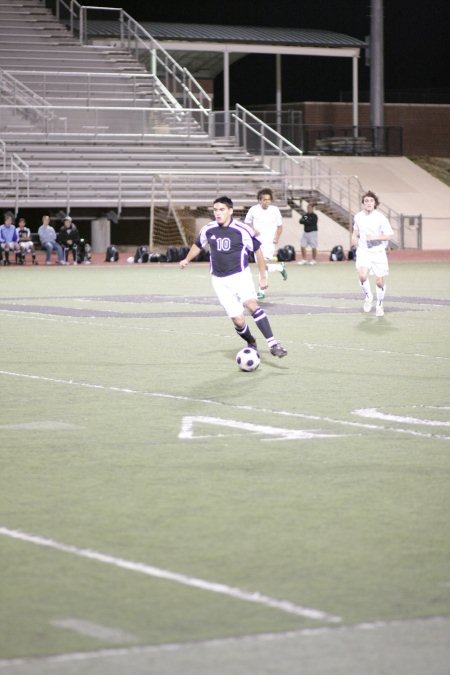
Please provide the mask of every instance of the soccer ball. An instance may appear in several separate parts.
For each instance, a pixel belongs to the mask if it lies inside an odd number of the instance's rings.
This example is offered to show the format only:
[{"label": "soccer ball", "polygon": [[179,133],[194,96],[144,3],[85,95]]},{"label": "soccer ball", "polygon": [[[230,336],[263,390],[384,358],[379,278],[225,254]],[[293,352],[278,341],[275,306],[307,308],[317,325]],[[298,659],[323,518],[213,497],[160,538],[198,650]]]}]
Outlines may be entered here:
[{"label": "soccer ball", "polygon": [[127,263],[129,264],[133,264],[134,262],[134,256],[131,256],[127,258]]},{"label": "soccer ball", "polygon": [[236,358],[236,362],[239,368],[243,371],[249,372],[257,369],[260,363],[260,358],[259,354],[255,349],[248,347],[242,349],[237,353]]}]

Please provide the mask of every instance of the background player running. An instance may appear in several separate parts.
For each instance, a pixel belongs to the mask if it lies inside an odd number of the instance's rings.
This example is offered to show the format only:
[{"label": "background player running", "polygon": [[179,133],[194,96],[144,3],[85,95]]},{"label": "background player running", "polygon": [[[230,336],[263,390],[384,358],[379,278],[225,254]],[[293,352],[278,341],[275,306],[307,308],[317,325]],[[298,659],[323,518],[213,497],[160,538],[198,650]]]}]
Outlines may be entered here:
[{"label": "background player running", "polygon": [[[279,208],[272,204],[273,200],[273,192],[268,188],[262,188],[257,195],[258,203],[250,208],[245,218],[245,224],[250,225],[261,243],[261,248],[263,256],[266,262],[266,269],[268,273],[276,271],[281,273],[283,280],[287,280],[287,272],[283,262],[273,262],[275,255],[275,251],[277,246],[283,229],[282,224],[282,217]],[[263,299],[265,295],[264,289],[260,287],[257,293],[257,299]]]},{"label": "background player running", "polygon": [[267,275],[265,262],[261,250],[261,244],[250,227],[233,219],[233,201],[225,196],[215,200],[213,206],[215,220],[207,224],[201,229],[195,242],[191,247],[187,255],[179,264],[183,270],[199,253],[202,249],[209,245],[210,253],[210,269],[213,287],[221,304],[232,321],[238,334],[251,347],[256,349],[256,341],[251,332],[244,315],[244,307],[250,312],[257,326],[265,338],[271,354],[280,358],[287,355],[287,350],[280,345],[273,335],[267,315],[257,304],[255,287],[248,263],[248,252],[254,252],[259,271],[260,288],[267,289]]},{"label": "background player running", "polygon": [[371,311],[373,300],[373,296],[369,279],[369,273],[375,275],[376,281],[376,316],[380,317],[384,316],[384,300],[386,289],[384,278],[389,274],[389,267],[386,252],[386,248],[393,235],[393,230],[387,218],[377,210],[379,199],[375,193],[368,191],[362,197],[362,210],[355,215],[354,220],[352,239],[352,245],[357,246],[356,255],[356,267],[359,277],[359,282],[365,297],[363,309],[367,313]]}]

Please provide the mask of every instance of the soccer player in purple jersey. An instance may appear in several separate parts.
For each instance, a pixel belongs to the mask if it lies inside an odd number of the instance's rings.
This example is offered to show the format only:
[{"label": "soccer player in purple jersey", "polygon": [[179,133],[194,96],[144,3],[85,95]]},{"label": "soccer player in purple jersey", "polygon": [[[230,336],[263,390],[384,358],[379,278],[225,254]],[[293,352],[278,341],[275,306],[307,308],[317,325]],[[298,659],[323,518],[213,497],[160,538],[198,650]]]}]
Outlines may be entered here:
[{"label": "soccer player in purple jersey", "polygon": [[187,255],[179,264],[183,270],[208,244],[210,251],[210,269],[213,287],[221,304],[232,321],[237,332],[249,347],[256,349],[256,341],[251,332],[244,315],[244,308],[248,310],[265,339],[272,355],[282,358],[287,355],[287,350],[278,343],[273,334],[267,315],[258,305],[255,287],[248,263],[248,252],[254,252],[259,272],[260,288],[264,289],[268,288],[266,265],[261,249],[261,242],[254,236],[252,228],[233,219],[233,201],[225,196],[215,200],[213,206],[214,220],[202,228]]}]

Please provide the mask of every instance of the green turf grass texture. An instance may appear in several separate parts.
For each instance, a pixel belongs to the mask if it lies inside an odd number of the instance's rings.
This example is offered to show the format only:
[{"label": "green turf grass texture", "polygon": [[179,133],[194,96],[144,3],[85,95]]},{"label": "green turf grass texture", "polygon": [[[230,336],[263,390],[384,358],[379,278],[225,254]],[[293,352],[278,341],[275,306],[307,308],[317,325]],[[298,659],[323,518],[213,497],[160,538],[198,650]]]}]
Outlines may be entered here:
[{"label": "green turf grass texture", "polygon": [[[342,626],[448,616],[450,607],[449,542],[449,363],[450,264],[442,263],[392,263],[383,318],[365,314],[353,264],[336,262],[307,269],[290,264],[288,282],[273,274],[264,305],[276,335],[290,354],[284,359],[274,359],[255,328],[262,362],[256,373],[240,373],[233,359],[243,345],[212,294],[207,265],[192,265],[182,271],[175,265],[56,268],[10,268],[1,270],[0,305],[2,328],[0,526],[105,554],[261,594],[341,617]],[[71,618],[125,631],[140,645],[163,645],[329,626],[328,621],[318,621],[223,595],[154,578],[4,536],[0,537],[2,576],[0,659],[111,649],[111,642],[56,626],[54,622]],[[354,411],[371,408],[396,419],[363,418]],[[286,438],[294,431],[330,435],[322,438]],[[179,438],[188,417],[193,438]]]}]

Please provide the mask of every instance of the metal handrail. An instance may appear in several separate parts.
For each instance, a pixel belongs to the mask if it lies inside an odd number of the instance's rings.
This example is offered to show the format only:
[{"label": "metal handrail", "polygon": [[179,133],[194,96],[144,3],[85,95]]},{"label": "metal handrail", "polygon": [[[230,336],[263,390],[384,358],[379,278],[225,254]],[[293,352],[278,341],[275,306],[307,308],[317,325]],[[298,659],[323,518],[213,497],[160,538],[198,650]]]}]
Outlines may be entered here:
[{"label": "metal handrail", "polygon": [[[162,116],[160,122],[167,124],[169,119],[183,126],[181,134],[184,137],[205,137],[207,133],[202,124],[202,115],[200,111],[190,108],[173,107],[167,100],[162,99],[159,106],[133,105],[92,105],[88,103],[81,105],[27,104],[18,102],[13,104],[0,104],[0,109],[7,109],[18,110],[27,115],[44,110],[48,113],[40,116],[47,122],[53,122],[51,128],[47,125],[44,132],[31,131],[23,134],[32,136],[38,133],[43,133],[48,137],[63,133],[69,139],[75,135],[82,135],[82,128],[94,129],[94,137],[109,136],[150,137],[158,133],[153,131],[149,114],[154,113]],[[119,117],[123,113],[127,113],[129,121],[134,124],[137,131],[120,132],[119,130],[123,125],[123,120]],[[115,124],[109,119],[106,127],[99,117],[102,113],[117,113]],[[68,113],[73,112],[86,113],[88,119],[66,118],[60,116],[64,112]],[[59,131],[56,126],[57,121],[62,123]],[[178,135],[176,131],[172,131],[174,136]]]},{"label": "metal handrail", "polygon": [[7,159],[6,144],[1,138],[0,141],[0,156],[2,159],[1,164],[3,167],[2,173],[6,175],[6,167]]},{"label": "metal handrail", "polygon": [[10,160],[11,182],[15,187],[15,213],[17,214],[19,205],[20,187],[20,175],[24,176],[26,183],[26,193],[27,199],[29,199],[30,191],[30,174],[29,165],[16,153],[12,153]]},{"label": "metal handrail", "polygon": [[[111,84],[107,80],[121,80],[126,83],[130,82],[133,86],[133,96],[131,100],[139,100],[136,95],[136,83],[153,83],[154,88],[170,100],[173,107],[179,107],[178,103],[160,81],[153,74],[134,73],[88,72],[84,71],[26,70],[10,69],[4,73],[14,76],[25,76],[32,79],[33,89],[29,88],[21,79],[15,78],[36,97],[42,96],[47,102],[47,96],[56,96],[61,99],[68,98],[73,99],[85,95],[89,100],[92,95],[92,88],[107,87],[107,92],[111,93]],[[52,79],[56,85],[61,84],[61,77],[66,85],[70,79],[76,79],[76,89],[74,93],[70,90],[66,92],[51,91]],[[104,96],[104,100],[116,100],[111,96]],[[123,96],[117,100],[124,100]],[[97,82],[102,80],[107,82]]]},{"label": "metal handrail", "polygon": [[17,101],[17,103],[7,107],[11,107],[15,109],[18,107],[33,111],[37,111],[37,115],[46,122],[50,121],[54,119],[54,114],[51,110],[51,106],[46,99],[39,95],[26,85],[16,78],[8,71],[0,69],[0,100],[11,96],[13,101]]},{"label": "metal handrail", "polygon": [[[232,116],[235,121],[235,125],[242,128],[243,127],[247,130],[251,130],[254,134],[260,138],[262,143],[261,148],[264,151],[264,143],[277,150],[279,154],[292,159],[297,163],[295,157],[302,157],[303,153],[301,149],[296,146],[259,118],[239,104],[236,103],[235,112]],[[259,131],[246,121],[248,118],[258,125]],[[290,148],[292,155],[288,154],[282,147]],[[242,138],[245,147],[247,139],[244,132]],[[270,135],[275,140],[270,140]]]},{"label": "metal handrail", "polygon": [[118,14],[119,34],[121,47],[136,55],[141,51],[143,58],[139,60],[153,75],[157,76],[158,65],[164,74],[165,83],[167,88],[177,100],[181,97],[183,107],[194,107],[203,112],[207,117],[212,108],[211,98],[187,69],[180,66],[175,60],[150,34],[147,30],[120,7],[103,7],[82,5],[76,0],[64,1],[66,0],[55,0],[55,13],[58,19],[62,18],[61,8],[64,8],[69,14],[70,31],[75,38],[76,31],[76,23],[78,23],[78,36],[81,45],[87,44],[88,36],[88,12],[93,11],[97,13],[109,13],[114,12]]}]

